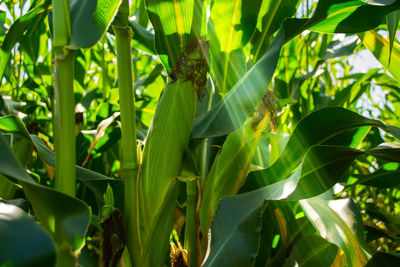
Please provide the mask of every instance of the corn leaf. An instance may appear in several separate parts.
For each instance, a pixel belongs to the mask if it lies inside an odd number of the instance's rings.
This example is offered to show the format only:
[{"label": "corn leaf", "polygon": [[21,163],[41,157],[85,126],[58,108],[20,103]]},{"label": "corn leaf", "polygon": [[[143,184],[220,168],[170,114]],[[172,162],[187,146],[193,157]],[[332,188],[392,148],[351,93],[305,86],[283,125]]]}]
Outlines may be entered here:
[{"label": "corn leaf", "polygon": [[241,126],[249,115],[253,112],[256,106],[265,94],[268,86],[272,78],[279,56],[284,37],[284,32],[282,29],[276,36],[268,51],[242,78],[223,99],[216,103],[210,111],[196,118],[193,124],[192,133],[192,138],[203,138],[215,136],[220,136],[228,134]]},{"label": "corn leaf", "polygon": [[393,46],[395,39],[396,32],[400,18],[400,11],[395,11],[387,15],[386,20],[387,18],[387,24],[389,32],[390,51],[389,58],[389,63],[390,65],[391,58],[391,54]]},{"label": "corn leaf", "polygon": [[331,266],[335,258],[338,251],[337,247],[331,243],[316,235],[307,235],[297,241],[290,254],[284,267],[305,266]]},{"label": "corn leaf", "polygon": [[[300,158],[298,164],[290,165],[289,170],[298,169],[287,179],[240,195],[224,197],[219,203],[211,225],[211,245],[209,254],[205,261],[204,266],[222,266],[226,265],[239,266],[247,266],[252,263],[257,252],[261,224],[260,217],[262,213],[264,201],[285,199],[293,201],[309,198],[325,192],[339,182],[357,156],[370,153],[370,150],[365,152],[344,146],[313,145],[305,149],[305,153],[298,154]],[[317,125],[325,125],[320,129],[329,129],[330,133],[324,133],[324,138],[330,139],[335,135],[339,135],[346,131],[346,128],[361,127],[368,123],[374,125],[378,121],[368,120],[348,110],[345,117],[350,117],[346,127],[345,119],[341,119],[343,127],[335,127],[335,121],[329,120],[329,116],[324,116],[325,122],[320,121]],[[327,115],[324,109],[308,116],[299,124],[292,135],[286,148],[291,147],[292,138],[297,135],[296,130],[302,129],[302,133],[307,128],[305,122],[309,117],[310,127],[315,127],[314,114],[318,113]],[[302,138],[292,149],[296,150],[301,149],[302,142],[307,143],[306,139]],[[393,148],[390,152],[379,156],[384,157],[400,152],[399,148]],[[340,117],[340,111],[345,109],[334,108],[335,114]],[[248,179],[263,178],[250,175]],[[320,134],[314,131],[306,136]],[[358,132],[354,132],[355,138],[358,139]],[[379,123],[383,129],[384,124]],[[264,171],[275,167],[272,166]],[[287,162],[292,162],[292,158]],[[266,179],[270,178],[266,174]]]},{"label": "corn leaf", "polygon": [[0,257],[0,265],[6,266],[10,264],[9,266],[26,266],[31,265],[40,266],[54,266],[56,257],[55,246],[51,236],[40,226],[35,221],[35,220],[18,207],[4,202],[0,202]]},{"label": "corn leaf", "polygon": [[[392,53],[390,50],[390,43],[384,38],[374,31],[370,31],[358,34],[359,38],[367,49],[370,50],[377,60],[400,82],[400,45],[396,43],[393,43]],[[392,61],[389,66],[388,59],[391,54]]]},{"label": "corn leaf", "polygon": [[330,200],[326,200],[319,198],[308,199],[300,200],[300,205],[307,216],[322,237],[341,248],[345,255],[347,263],[350,266],[360,267],[365,265],[371,256],[368,251],[368,247],[364,239],[364,235],[363,222],[360,214],[354,202],[350,199]]},{"label": "corn leaf", "polygon": [[157,0],[145,0],[148,16],[155,30],[155,47],[158,55],[165,68],[170,72],[173,65],[174,66],[179,56],[184,50],[184,48],[197,36],[191,34],[193,15],[194,0],[165,0],[161,1]]},{"label": "corn leaf", "polygon": [[68,48],[73,49],[87,48],[96,44],[108,29],[117,13],[122,0],[90,0],[88,1],[72,0],[70,4],[71,6],[71,39],[68,45]]},{"label": "corn leaf", "polygon": [[257,15],[261,5],[261,0],[246,1],[238,0],[233,1],[229,0],[214,0],[211,6],[209,22],[207,26],[210,39],[211,68],[215,77],[217,88],[223,96],[235,85],[245,72],[245,57],[242,49],[250,39],[253,33],[257,23]]},{"label": "corn leaf", "polygon": [[[54,152],[50,150],[44,142],[38,136],[34,135],[30,135],[26,128],[24,124],[18,117],[14,116],[6,116],[0,118],[0,131],[3,131],[7,133],[15,134],[22,137],[35,147],[41,160],[46,164],[55,169],[56,161],[56,156]],[[96,196],[99,203],[103,203],[103,195],[106,191],[107,186],[110,184],[115,191],[121,191],[122,184],[120,180],[110,178],[99,173],[76,165],[76,170],[77,178],[87,185],[93,192]],[[122,195],[117,195],[118,203],[122,203]]]},{"label": "corn leaf", "polygon": [[51,1],[47,0],[45,1],[34,1],[28,12],[24,15],[20,17],[13,23],[11,27],[7,33],[0,50],[0,83],[2,79],[11,54],[11,51],[15,44],[23,39],[24,34],[29,35],[30,32],[24,33],[29,27],[31,25],[36,25],[36,27],[32,27],[28,30],[32,31],[36,31],[37,26],[47,15],[48,11]]},{"label": "corn leaf", "polygon": [[[390,1],[379,6],[360,1],[344,0],[320,0],[312,17],[308,19],[288,19],[284,24],[286,32],[286,37],[285,42],[307,29],[318,32],[333,33],[356,33],[366,31],[376,27],[381,24],[384,17],[392,11],[400,9],[400,1]],[[374,16],[369,15],[374,13]]]},{"label": "corn leaf", "polygon": [[[285,178],[294,167],[298,165],[304,155],[311,146],[322,144],[337,135],[364,126],[376,126],[380,127],[384,130],[388,131],[397,136],[391,129],[379,121],[368,119],[344,108],[334,107],[330,107],[321,109],[312,113],[308,116],[301,120],[293,132],[286,146],[277,160],[267,169],[253,172],[250,174],[251,178],[260,181],[268,182],[279,181]],[[326,125],[318,131],[315,131],[315,125]]]},{"label": "corn leaf", "polygon": [[300,2],[299,0],[269,0],[263,1],[258,15],[257,24],[257,28],[250,42],[254,45],[253,52],[254,56],[252,61],[257,62],[259,57],[263,55],[270,44],[272,38],[272,34],[278,30],[280,26],[283,22],[285,18],[293,16],[296,12],[297,9]]},{"label": "corn leaf", "polygon": [[36,183],[26,172],[15,157],[2,135],[0,138],[0,172],[7,176],[17,179],[22,186],[27,197],[32,204],[35,212],[40,219],[43,225],[52,235],[57,244],[64,244],[68,246],[64,249],[70,250],[70,253],[83,247],[85,240],[85,234],[89,224],[90,214],[88,206],[82,201]]}]

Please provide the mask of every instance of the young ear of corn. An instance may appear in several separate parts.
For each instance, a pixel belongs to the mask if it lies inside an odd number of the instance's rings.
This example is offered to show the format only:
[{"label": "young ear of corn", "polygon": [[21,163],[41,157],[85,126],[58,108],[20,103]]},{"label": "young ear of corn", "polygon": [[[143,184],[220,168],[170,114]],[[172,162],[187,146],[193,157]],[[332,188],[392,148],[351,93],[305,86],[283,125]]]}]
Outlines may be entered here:
[{"label": "young ear of corn", "polygon": [[200,221],[200,234],[199,238],[202,254],[204,257],[205,248],[207,241],[208,230],[217,207],[218,203],[224,196],[236,194],[241,186],[244,182],[250,170],[250,165],[256,151],[264,130],[271,123],[272,129],[276,118],[273,110],[275,105],[272,95],[269,90],[260,102],[252,115],[248,117],[243,126],[228,135],[220,153],[216,158],[211,168],[203,191],[199,217]]},{"label": "young ear of corn", "polygon": [[[157,256],[164,254],[152,255],[152,247],[156,248],[162,244],[162,249],[153,252],[166,254],[168,248],[176,197],[169,197],[169,192],[174,190],[170,187],[180,172],[184,153],[188,146],[193,121],[197,107],[198,98],[202,95],[206,85],[206,79],[207,65],[206,56],[208,49],[208,43],[199,38],[190,43],[173,68],[168,83],[161,96],[145,142],[138,185],[139,220],[138,225],[139,240],[141,245],[141,255],[146,258],[141,259],[141,266],[161,266],[163,262],[152,262],[157,258],[163,259]],[[158,236],[158,240],[154,240],[152,232],[156,230],[153,226],[159,224],[158,220],[164,220],[163,224],[169,226],[165,228],[164,232]],[[165,213],[165,207],[174,207],[169,211],[172,215],[159,216],[161,213]],[[167,223],[164,218],[169,218]],[[150,256],[153,259],[145,259]]]}]

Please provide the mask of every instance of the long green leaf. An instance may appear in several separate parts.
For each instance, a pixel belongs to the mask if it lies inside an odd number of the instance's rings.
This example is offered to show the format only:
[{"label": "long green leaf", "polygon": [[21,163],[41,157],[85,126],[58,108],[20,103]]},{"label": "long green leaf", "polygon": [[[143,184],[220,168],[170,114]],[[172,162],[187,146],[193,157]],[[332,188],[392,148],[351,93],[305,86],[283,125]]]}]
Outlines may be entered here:
[{"label": "long green leaf", "polygon": [[[299,123],[294,130],[286,146],[277,160],[267,169],[254,172],[250,174],[251,178],[269,183],[275,181],[283,180],[299,163],[304,155],[310,147],[321,144],[333,137],[339,134],[364,126],[376,126],[385,128],[385,125],[379,121],[368,119],[346,109],[337,107],[330,107],[321,109],[312,113],[302,120]],[[319,125],[322,127],[317,131],[315,131],[315,125]]]},{"label": "long green leaf", "polygon": [[65,250],[65,253],[70,253],[83,247],[85,234],[89,223],[90,213],[88,206],[82,201],[59,192],[47,187],[37,184],[26,172],[15,157],[13,153],[2,136],[0,138],[0,172],[7,176],[11,177],[18,180],[22,186],[27,197],[33,205],[34,210],[47,230],[53,235],[55,242],[59,245],[64,244],[65,247],[60,247],[61,250]]},{"label": "long green leaf", "polygon": [[145,0],[147,12],[155,31],[155,47],[161,61],[169,73],[175,64],[179,56],[184,50],[184,48],[197,36],[191,34],[193,15],[194,0],[165,0],[161,1],[157,0]]},{"label": "long green leaf", "polygon": [[268,86],[272,78],[279,56],[284,37],[284,31],[281,29],[276,36],[268,51],[242,78],[229,92],[224,98],[220,101],[208,112],[196,118],[192,130],[192,138],[204,138],[214,136],[220,136],[228,134],[241,126],[246,119],[254,110],[257,105],[265,94]]},{"label": "long green leaf", "polygon": [[245,57],[242,49],[250,39],[256,27],[257,21],[257,15],[261,4],[260,0],[247,1],[237,0],[233,1],[229,0],[214,0],[211,6],[209,23],[208,24],[208,35],[210,38],[210,46],[211,68],[215,78],[217,88],[221,94],[225,95],[238,81],[242,77],[245,72]]},{"label": "long green leaf", "polygon": [[[352,112],[339,108],[326,108],[315,113],[324,114],[325,121],[315,121],[312,113],[299,124],[291,138],[303,131],[309,127],[313,128],[316,124],[322,126],[321,129],[328,129],[308,145],[316,141],[315,145],[307,146],[307,140],[303,138],[293,144],[289,141],[287,148],[293,146],[290,150],[296,151],[304,143],[301,149],[305,149],[305,154],[301,153],[297,154],[301,163],[296,172],[287,179],[277,183],[243,194],[224,198],[220,201],[211,225],[211,244],[210,253],[204,266],[214,266],[229,265],[238,266],[252,262],[256,245],[259,239],[260,215],[264,201],[286,199],[294,201],[315,196],[328,190],[341,180],[356,157],[363,154],[371,154],[370,150],[365,152],[344,146],[314,146],[318,143],[322,143],[338,134],[370,124],[377,124],[384,128],[382,123],[364,118]],[[374,155],[383,158],[392,158],[393,153],[399,153],[399,148],[391,148],[391,150]],[[334,111],[341,123],[340,127],[333,126],[339,122],[328,115],[330,111]],[[354,138],[358,140],[350,143],[358,144],[360,139],[356,130]],[[289,170],[294,170],[298,164],[290,164]],[[246,244],[246,250],[235,244]],[[348,121],[340,115],[346,115]],[[226,257],[227,254],[236,256]],[[307,136],[313,134],[309,131]],[[305,123],[309,119],[311,120]]]},{"label": "long green leaf", "polygon": [[[251,191],[247,193],[226,197],[220,201],[211,225],[211,242],[210,253],[203,266],[247,266],[254,260],[257,253],[261,223],[260,217],[263,210],[263,205],[266,200],[281,200],[285,199],[296,200],[311,197],[326,191],[334,185],[343,175],[343,173],[356,156],[362,153],[345,147],[314,147],[307,155],[295,173],[289,178],[283,181]],[[321,154],[329,155],[328,156],[315,160]],[[335,169],[339,166],[343,165],[344,162],[346,167]],[[353,156],[348,156],[348,152],[353,152]],[[314,188],[311,190],[304,190],[307,188]],[[346,160],[343,156],[347,156]]]},{"label": "long green leaf", "polygon": [[[0,130],[9,133],[16,134],[23,137],[34,145],[40,157],[45,163],[54,168],[55,167],[56,157],[55,153],[49,149],[39,137],[35,135],[30,135],[24,124],[18,117],[14,116],[7,116],[3,117],[0,117]],[[77,177],[83,180],[88,181],[115,181],[115,180],[101,174],[79,166],[76,166]]]},{"label": "long green leaf", "polygon": [[310,235],[304,237],[297,241],[290,254],[284,267],[305,266],[330,266],[333,262],[337,254],[338,248],[331,243],[316,235]]},{"label": "long green leaf", "polygon": [[390,64],[391,58],[391,54],[393,46],[395,39],[396,32],[400,18],[400,11],[395,11],[387,15],[387,24],[389,32],[390,51],[389,60],[389,66]]},{"label": "long green leaf", "polygon": [[363,222],[360,214],[354,202],[350,199],[331,200],[329,201],[319,198],[308,199],[300,200],[300,205],[307,216],[322,237],[341,248],[345,255],[348,266],[363,267],[371,256],[368,251],[369,250],[364,238]]},{"label": "long green leaf", "polygon": [[[400,82],[400,45],[394,42],[393,45],[392,52],[390,49],[390,43],[376,32],[374,31],[370,31],[358,34],[359,38],[368,50],[370,50],[377,60]],[[388,60],[391,56],[391,61],[390,66]]]},{"label": "long green leaf", "polygon": [[[9,30],[2,44],[0,51],[0,83],[2,79],[11,54],[11,51],[15,44],[23,39],[24,33],[30,25],[38,25],[38,22],[43,20],[46,16],[51,2],[50,0],[43,1],[34,1],[33,5],[30,8],[29,12],[17,19],[13,24]],[[36,28],[36,27],[29,29],[33,32]]]},{"label": "long green leaf", "polygon": [[[381,24],[384,17],[389,13],[400,8],[400,2],[398,1],[392,3],[388,2],[380,6],[369,4],[361,1],[347,0],[320,0],[314,13],[310,19],[289,19],[284,24],[286,32],[286,37],[285,42],[307,29],[318,32],[333,33],[356,33],[366,31],[374,28]],[[372,16],[369,14],[375,14]]]},{"label": "long green leaf", "polygon": [[356,175],[354,176],[358,179],[356,183],[357,184],[359,184],[371,186],[379,188],[392,188],[400,184],[400,170],[388,171],[382,170],[382,169],[367,175]]},{"label": "long green leaf", "polygon": [[73,49],[87,48],[96,44],[107,30],[117,13],[122,0],[87,0],[89,1],[71,0],[71,39],[68,45],[68,48]]},{"label": "long green leaf", "polygon": [[272,38],[273,33],[278,30],[285,18],[290,17],[294,15],[300,2],[299,0],[267,0],[263,1],[258,16],[257,24],[257,28],[252,38],[251,42],[254,46],[254,54],[253,61],[256,62],[259,58],[265,51],[268,47]]},{"label": "long green leaf", "polygon": [[56,257],[55,246],[51,237],[42,227],[37,224],[33,218],[29,216],[21,209],[16,206],[2,202],[0,202],[0,265],[5,266],[54,266]]}]

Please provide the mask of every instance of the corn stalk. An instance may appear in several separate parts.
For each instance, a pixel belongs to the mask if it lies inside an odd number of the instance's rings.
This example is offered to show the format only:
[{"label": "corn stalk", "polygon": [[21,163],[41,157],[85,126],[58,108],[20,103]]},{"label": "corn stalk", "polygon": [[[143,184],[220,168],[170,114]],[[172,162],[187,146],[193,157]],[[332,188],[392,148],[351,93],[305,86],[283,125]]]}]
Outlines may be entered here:
[{"label": "corn stalk", "polygon": [[75,126],[73,81],[74,79],[74,53],[66,48],[71,37],[70,14],[70,5],[69,0],[53,0],[53,46],[55,58],[55,67],[53,76],[56,100],[56,106],[55,149],[57,154],[56,161],[56,173],[55,188],[60,191],[69,195],[75,196],[75,183],[76,179],[75,175]]}]

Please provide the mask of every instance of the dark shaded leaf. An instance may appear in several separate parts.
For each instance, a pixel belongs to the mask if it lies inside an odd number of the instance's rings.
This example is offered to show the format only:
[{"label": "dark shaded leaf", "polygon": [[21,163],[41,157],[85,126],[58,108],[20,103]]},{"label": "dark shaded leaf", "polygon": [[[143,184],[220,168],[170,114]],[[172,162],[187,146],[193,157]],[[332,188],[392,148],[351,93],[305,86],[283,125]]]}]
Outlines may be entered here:
[{"label": "dark shaded leaf", "polygon": [[21,209],[13,205],[4,202],[0,202],[0,265],[9,264],[16,267],[21,266],[52,266],[55,264],[56,256],[55,246],[51,237],[42,227],[37,224],[33,218],[29,216]]}]

